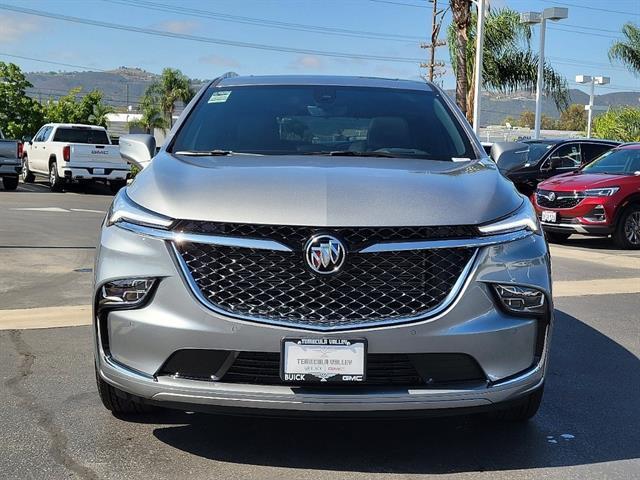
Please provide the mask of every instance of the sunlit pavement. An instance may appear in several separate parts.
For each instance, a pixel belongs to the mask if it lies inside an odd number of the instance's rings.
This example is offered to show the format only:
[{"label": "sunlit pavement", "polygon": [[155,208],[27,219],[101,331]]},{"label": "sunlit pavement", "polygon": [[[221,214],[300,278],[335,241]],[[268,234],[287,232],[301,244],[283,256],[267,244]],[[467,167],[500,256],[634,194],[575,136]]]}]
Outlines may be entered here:
[{"label": "sunlit pavement", "polygon": [[[555,299],[557,316],[547,388],[540,414],[527,425],[497,424],[482,418],[456,418],[421,420],[369,420],[349,421],[258,419],[166,412],[132,421],[118,420],[102,408],[95,390],[89,321],[91,270],[98,229],[112,197],[102,188],[66,193],[49,193],[45,184],[20,185],[18,192],[0,192],[0,405],[0,478],[295,478],[399,478],[434,475],[440,478],[559,478],[640,478],[640,252],[616,251],[607,240],[577,238],[552,248]],[[61,328],[41,327],[80,325]]]}]

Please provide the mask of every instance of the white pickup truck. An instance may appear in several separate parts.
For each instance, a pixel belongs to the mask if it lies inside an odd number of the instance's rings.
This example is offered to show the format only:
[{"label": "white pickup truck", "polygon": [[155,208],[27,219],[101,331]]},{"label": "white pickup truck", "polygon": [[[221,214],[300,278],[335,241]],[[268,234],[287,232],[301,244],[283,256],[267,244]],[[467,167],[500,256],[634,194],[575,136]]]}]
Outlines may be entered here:
[{"label": "white pickup truck", "polygon": [[77,182],[106,182],[114,192],[124,186],[130,174],[130,165],[121,158],[118,145],[112,145],[104,128],[90,125],[50,123],[43,126],[31,140],[25,143],[23,151],[22,178],[25,183],[33,182],[36,175],[48,176],[52,191],[61,191],[66,184]]}]

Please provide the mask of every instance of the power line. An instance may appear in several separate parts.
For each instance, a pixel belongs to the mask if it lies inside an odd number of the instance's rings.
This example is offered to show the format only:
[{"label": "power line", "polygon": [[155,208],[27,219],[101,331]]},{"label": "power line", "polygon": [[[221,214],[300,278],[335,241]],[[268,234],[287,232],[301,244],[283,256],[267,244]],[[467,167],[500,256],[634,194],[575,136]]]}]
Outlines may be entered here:
[{"label": "power line", "polygon": [[579,34],[597,37],[603,38],[618,39],[621,37],[618,35],[616,36],[604,34],[602,33],[588,32],[576,30],[564,28],[556,26],[548,26],[549,29],[552,30],[562,31]]},{"label": "power line", "polygon": [[177,33],[147,28],[131,26],[81,18],[32,9],[0,4],[0,9],[36,16],[105,28],[144,34],[160,37],[186,40],[204,43],[254,49],[266,51],[272,51],[329,57],[403,63],[419,63],[422,59],[418,58],[400,57],[381,55],[360,54],[341,52],[278,46],[256,43],[229,40],[193,35]]},{"label": "power line", "polygon": [[174,6],[146,0],[101,0],[109,3],[171,13],[199,18],[208,18],[219,21],[252,25],[256,26],[330,35],[401,42],[414,41],[421,41],[421,37],[388,33],[364,31],[286,22],[214,12],[207,10]]},{"label": "power line", "polygon": [[16,58],[38,62],[55,65],[65,66],[74,68],[78,68],[95,71],[104,72],[108,70],[103,70],[96,67],[91,67],[73,64],[58,62],[39,59],[31,57],[12,54],[5,53],[0,51],[0,56],[4,56],[9,57]]},{"label": "power line", "polygon": [[407,3],[389,0],[370,0],[371,2],[378,3],[390,4],[394,5],[411,7],[422,8],[427,8],[427,6],[425,5]]}]

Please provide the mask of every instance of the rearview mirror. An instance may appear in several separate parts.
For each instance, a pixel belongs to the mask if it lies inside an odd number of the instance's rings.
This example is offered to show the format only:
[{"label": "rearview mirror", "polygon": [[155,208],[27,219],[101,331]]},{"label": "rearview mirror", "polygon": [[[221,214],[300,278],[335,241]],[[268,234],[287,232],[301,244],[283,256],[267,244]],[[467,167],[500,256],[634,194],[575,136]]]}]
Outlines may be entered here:
[{"label": "rearview mirror", "polygon": [[508,176],[508,174],[524,167],[528,166],[528,145],[518,142],[497,142],[492,145],[490,157],[494,160],[500,171],[503,175]]},{"label": "rearview mirror", "polygon": [[121,136],[119,142],[120,153],[122,158],[142,169],[149,165],[149,164],[156,153],[156,143],[155,139],[152,135],[144,134],[132,134],[130,135]]}]

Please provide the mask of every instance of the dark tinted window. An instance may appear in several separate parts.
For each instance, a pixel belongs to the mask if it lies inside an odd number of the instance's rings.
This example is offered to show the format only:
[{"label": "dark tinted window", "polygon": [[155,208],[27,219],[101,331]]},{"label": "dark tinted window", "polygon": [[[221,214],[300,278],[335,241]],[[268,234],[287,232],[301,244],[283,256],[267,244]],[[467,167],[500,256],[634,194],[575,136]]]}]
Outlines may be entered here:
[{"label": "dark tinted window", "polygon": [[558,159],[559,163],[555,168],[564,169],[576,169],[581,166],[582,160],[580,146],[578,143],[570,143],[559,146],[551,155],[549,159]]},{"label": "dark tinted window", "polygon": [[60,142],[77,143],[102,145],[110,144],[106,133],[104,130],[100,130],[77,128],[71,128],[61,127],[56,130],[53,141]]},{"label": "dark tinted window", "polygon": [[469,140],[461,126],[439,94],[433,92],[378,88],[299,86],[247,86],[249,87],[209,88],[177,135],[172,151],[205,151],[217,149],[264,154],[298,154],[347,150],[355,152],[378,151],[394,155],[445,160],[476,157]]},{"label": "dark tinted window", "polygon": [[600,144],[583,143],[581,146],[582,156],[582,162],[586,164],[590,162],[604,153],[612,149],[614,147],[610,145]]}]

